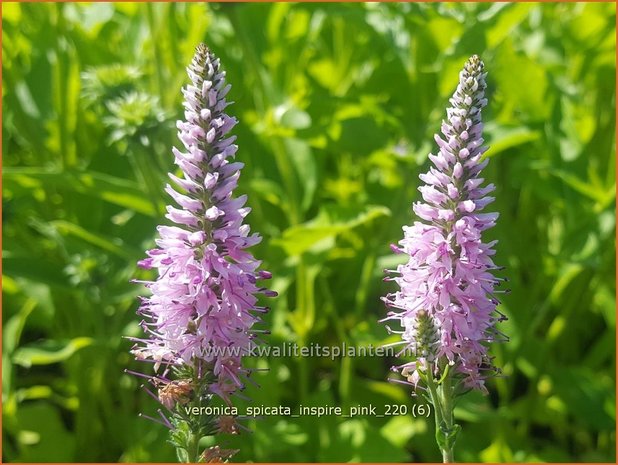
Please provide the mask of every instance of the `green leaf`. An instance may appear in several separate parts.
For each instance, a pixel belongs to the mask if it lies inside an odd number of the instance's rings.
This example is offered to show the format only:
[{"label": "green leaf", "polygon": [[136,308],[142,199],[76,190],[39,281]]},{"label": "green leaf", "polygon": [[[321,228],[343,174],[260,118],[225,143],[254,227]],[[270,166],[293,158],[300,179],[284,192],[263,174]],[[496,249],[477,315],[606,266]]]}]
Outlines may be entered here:
[{"label": "green leaf", "polygon": [[2,262],[3,268],[3,272],[12,277],[23,277],[30,281],[68,290],[69,286],[65,275],[62,271],[63,264],[49,261],[38,257],[33,257],[24,253],[14,254],[3,251],[3,257]]},{"label": "green leaf", "polygon": [[311,117],[308,113],[297,108],[290,108],[284,112],[282,116],[280,122],[283,126],[294,129],[305,129],[311,126]]},{"label": "green leaf", "polygon": [[254,195],[262,197],[266,201],[271,204],[278,207],[285,208],[288,202],[285,198],[281,185],[271,180],[264,178],[256,178],[250,180],[250,186]]},{"label": "green leaf", "polygon": [[555,392],[569,409],[574,418],[575,422],[584,424],[588,428],[597,431],[615,427],[615,415],[609,415],[604,406],[606,399],[615,399],[613,383],[609,376],[601,376],[597,373],[583,367],[562,367],[554,366],[549,370]]},{"label": "green leaf", "polygon": [[495,462],[493,463],[509,462],[513,462],[512,453],[510,448],[508,444],[501,435],[493,440],[492,444],[482,451],[480,453],[481,460],[488,463]]},{"label": "green leaf", "polygon": [[18,430],[17,439],[21,446],[21,452],[16,462],[71,462],[75,460],[74,456],[76,443],[75,436],[67,431],[62,419],[58,410],[49,404],[40,402],[21,405],[17,411],[17,426]]},{"label": "green leaf", "polygon": [[351,419],[341,423],[325,448],[319,451],[319,462],[326,462],[399,462],[406,461],[409,455],[403,450],[396,447],[373,426],[364,419]]},{"label": "green leaf", "polygon": [[4,324],[3,331],[3,349],[5,353],[11,354],[19,344],[19,341],[27,319],[30,314],[36,307],[37,302],[33,299],[29,298],[17,314],[10,318],[7,323]]},{"label": "green leaf", "polygon": [[317,217],[310,222],[289,228],[284,231],[281,238],[274,239],[273,243],[283,248],[289,256],[301,255],[323,240],[334,237],[342,233],[353,229],[361,225],[369,223],[379,218],[390,215],[390,211],[386,207],[380,206],[367,206],[362,209],[332,205],[328,205],[323,207]]},{"label": "green leaf", "polygon": [[64,172],[50,171],[43,168],[4,168],[3,173],[4,188],[10,190],[23,189],[30,190],[34,187],[51,186],[71,190],[86,195],[95,197],[116,205],[150,216],[155,216],[155,210],[144,189],[134,182],[129,180],[91,171],[85,172]]},{"label": "green leaf", "polygon": [[16,23],[21,19],[21,8],[19,3],[8,2],[6,5],[3,5],[2,12],[2,20],[11,22]]},{"label": "green leaf", "polygon": [[110,238],[89,231],[76,224],[62,220],[57,220],[48,223],[53,227],[61,234],[66,236],[70,235],[78,238],[96,247],[125,259],[129,259],[140,256],[143,252],[125,246],[119,238]]},{"label": "green leaf", "polygon": [[492,77],[499,92],[495,97],[503,100],[502,111],[510,120],[545,121],[549,116],[552,101],[547,95],[549,85],[546,70],[536,61],[516,50],[511,39],[507,39],[498,49],[492,68]]},{"label": "green leaf", "polygon": [[500,44],[503,40],[509,36],[515,28],[521,24],[527,17],[531,9],[531,5],[526,3],[512,3],[500,11],[498,15],[496,15],[497,19],[494,25],[487,33],[487,44],[489,48],[493,48]]},{"label": "green leaf", "polygon": [[488,142],[490,148],[487,153],[487,157],[493,157],[498,154],[507,150],[538,140],[541,135],[539,131],[531,130],[525,126],[513,128],[507,128],[503,126],[490,125],[488,124],[486,129],[490,138]]},{"label": "green leaf", "polygon": [[21,347],[16,350],[12,358],[13,362],[18,365],[28,368],[34,365],[48,365],[64,361],[68,359],[79,350],[93,344],[94,340],[88,337],[80,337],[67,341],[49,340]]},{"label": "green leaf", "polygon": [[3,334],[2,373],[2,391],[4,396],[8,396],[10,392],[14,380],[13,375],[13,366],[10,362],[13,353],[17,347],[28,317],[36,307],[37,301],[29,297],[25,303],[17,314],[10,318],[3,328]]},{"label": "green leaf", "polygon": [[313,200],[317,186],[317,168],[314,154],[308,143],[299,139],[285,138],[284,143],[286,150],[289,155],[297,175],[298,182],[302,187],[302,193],[301,206],[303,210],[307,210],[310,206]]},{"label": "green leaf", "polygon": [[560,169],[551,169],[550,173],[564,181],[565,183],[578,192],[591,199],[599,203],[601,209],[603,209],[610,205],[615,200],[615,185],[605,189],[599,186],[591,184],[581,179],[576,175]]}]

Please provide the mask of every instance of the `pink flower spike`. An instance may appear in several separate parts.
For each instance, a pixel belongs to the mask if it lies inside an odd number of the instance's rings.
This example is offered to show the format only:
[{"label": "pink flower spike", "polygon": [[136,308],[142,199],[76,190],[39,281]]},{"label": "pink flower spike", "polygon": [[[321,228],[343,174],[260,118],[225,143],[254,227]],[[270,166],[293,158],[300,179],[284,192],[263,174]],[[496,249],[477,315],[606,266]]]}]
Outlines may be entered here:
[{"label": "pink flower spike", "polygon": [[263,313],[263,307],[258,306],[258,296],[274,296],[274,292],[255,283],[271,277],[270,272],[259,270],[260,264],[246,249],[261,239],[256,233],[248,238],[249,226],[243,222],[250,209],[244,206],[246,197],[233,197],[243,163],[231,163],[228,159],[235,156],[236,147],[228,133],[237,121],[222,112],[227,105],[225,95],[229,90],[218,59],[205,45],[199,45],[188,69],[190,84],[183,89],[186,120],[177,122],[178,136],[185,146],[185,152],[174,149],[175,162],[182,173],[179,177],[169,174],[175,185],[167,185],[165,190],[179,207],[167,206],[167,216],[175,225],[158,227],[157,247],[147,252],[148,257],[138,263],[141,267],[158,271],[154,281],[146,283],[151,295],[142,298],[138,313],[144,318],[143,327],[147,329],[148,338],[138,340],[132,351],[138,360],[151,361],[155,369],[168,376],[182,372],[191,385],[185,386],[186,381],[176,380],[162,387],[159,375],[153,374],[151,380],[163,394],[159,396],[163,404],[170,409],[179,402],[188,401],[192,389],[203,389],[199,396],[218,394],[229,405],[231,396],[240,389],[248,371],[243,366],[243,358],[255,346],[253,325],[260,320],[254,312]]},{"label": "pink flower spike", "polygon": [[418,177],[426,184],[418,188],[424,201],[413,203],[413,212],[421,219],[410,226],[404,226],[404,237],[393,250],[407,256],[407,263],[398,266],[396,272],[387,270],[387,280],[398,283],[399,289],[383,298],[389,310],[386,320],[399,320],[402,342],[408,350],[404,352],[416,360],[397,369],[414,388],[430,375],[438,380],[449,366],[449,376],[461,379],[463,385],[485,392],[484,380],[497,371],[488,352],[487,341],[493,340],[497,330],[494,325],[503,318],[496,311],[495,285],[502,281],[489,273],[497,268],[491,260],[494,242],[482,242],[482,232],[495,225],[497,213],[479,213],[495,199],[485,195],[493,190],[493,185],[481,186],[484,181],[479,175],[489,160],[481,156],[483,124],[480,111],[487,103],[484,95],[486,87],[484,65],[476,55],[468,60],[460,74],[460,81],[447,110],[447,121],[443,121],[440,128],[448,142],[437,134],[433,137],[440,150],[437,155],[430,154],[429,158],[434,166]]}]

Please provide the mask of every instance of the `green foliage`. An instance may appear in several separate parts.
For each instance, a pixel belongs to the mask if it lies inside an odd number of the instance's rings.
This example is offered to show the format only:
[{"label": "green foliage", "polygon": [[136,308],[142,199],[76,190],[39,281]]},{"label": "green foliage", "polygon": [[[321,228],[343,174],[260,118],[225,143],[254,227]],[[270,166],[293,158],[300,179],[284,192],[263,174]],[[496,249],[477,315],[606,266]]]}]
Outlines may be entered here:
[{"label": "green foliage", "polygon": [[[174,120],[182,117],[180,88],[195,45],[203,40],[220,56],[233,87],[231,113],[238,117],[239,159],[246,163],[239,189],[249,195],[251,227],[266,237],[254,251],[274,274],[273,285],[280,294],[267,318],[272,343],[369,345],[391,341],[377,320],[386,312],[378,298],[393,287],[381,281],[383,269],[397,263],[388,245],[401,239],[401,226],[411,221],[410,204],[418,198],[418,179],[463,62],[474,52],[482,57],[489,73],[488,139],[492,159],[484,177],[497,185],[495,209],[502,216],[489,237],[499,239],[497,262],[506,265],[512,291],[500,307],[510,318],[501,328],[512,340],[492,350],[505,375],[489,383],[490,395],[468,394],[455,408],[455,421],[463,426],[455,447],[459,461],[615,461],[615,5],[609,3],[233,4],[77,4],[5,3],[2,8],[3,297],[3,461],[175,461],[165,428],[137,417],[139,411],[156,416],[154,403],[123,368],[139,369],[128,352],[131,343],[122,337],[141,334],[135,310],[140,289],[128,280],[147,276],[135,268],[163,216],[165,175],[173,168]],[[247,422],[255,434],[227,438],[224,447],[240,449],[237,461],[439,461],[432,420],[408,415],[389,417],[266,418]],[[402,387],[385,382],[392,360],[369,358],[254,360],[271,371],[255,377],[262,387],[247,389],[253,405],[379,405],[423,403]]]}]

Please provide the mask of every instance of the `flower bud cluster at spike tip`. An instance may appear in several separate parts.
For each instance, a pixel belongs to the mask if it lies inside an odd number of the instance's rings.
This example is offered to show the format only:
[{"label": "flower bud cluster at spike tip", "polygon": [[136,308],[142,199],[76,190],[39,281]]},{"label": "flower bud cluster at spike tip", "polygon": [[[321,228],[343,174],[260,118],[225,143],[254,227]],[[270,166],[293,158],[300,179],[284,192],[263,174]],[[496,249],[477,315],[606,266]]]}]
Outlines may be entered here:
[{"label": "flower bud cluster at spike tip", "polygon": [[[177,123],[179,139],[184,146],[183,150],[173,149],[176,164],[182,172],[181,176],[169,175],[175,186],[167,185],[166,190],[177,205],[167,207],[167,216],[175,225],[158,227],[157,248],[147,252],[148,258],[139,262],[140,267],[159,271],[156,280],[145,284],[152,294],[143,299],[138,312],[145,317],[142,326],[149,337],[137,340],[132,351],[138,359],[153,361],[157,372],[163,367],[165,376],[169,367],[189,367],[197,378],[213,377],[208,389],[229,403],[229,395],[243,388],[243,377],[249,373],[242,365],[242,358],[255,344],[251,327],[260,320],[256,312],[264,312],[264,307],[257,307],[257,295],[274,296],[274,292],[257,285],[258,280],[270,278],[270,273],[258,270],[260,263],[246,249],[262,240],[242,222],[250,211],[245,205],[247,196],[233,197],[243,163],[233,161],[237,150],[234,137],[227,136],[237,121],[223,112],[228,104],[225,97],[230,88],[219,61],[205,45],[199,45],[187,70],[191,83],[182,90],[184,96],[185,120]],[[169,389],[162,392],[171,394]]]},{"label": "flower bud cluster at spike tip", "polygon": [[[408,256],[407,263],[399,266],[392,279],[399,285],[399,290],[384,297],[385,304],[392,310],[384,320],[398,320],[404,329],[402,336],[404,346],[416,354],[419,347],[427,345],[428,340],[418,340],[420,323],[430,316],[439,333],[439,341],[436,354],[425,361],[433,362],[432,369],[434,373],[450,365],[453,372],[462,379],[467,387],[485,391],[484,380],[496,371],[487,352],[487,342],[496,341],[500,335],[494,326],[502,317],[496,310],[495,288],[502,280],[491,273],[497,268],[492,260],[494,242],[483,243],[482,232],[493,226],[499,214],[484,212],[485,207],[495,199],[487,195],[495,189],[492,184],[482,186],[484,179],[479,175],[489,160],[481,158],[487,147],[483,146],[481,112],[487,101],[484,96],[486,87],[484,65],[476,55],[468,60],[459,76],[459,85],[450,101],[451,107],[447,109],[447,119],[441,126],[442,135],[436,134],[438,153],[428,155],[434,166],[419,178],[426,184],[418,188],[424,201],[413,204],[413,210],[421,220],[403,228],[405,237],[393,249]],[[420,378],[415,370],[422,369],[424,360],[417,360],[398,367],[414,386]]]}]

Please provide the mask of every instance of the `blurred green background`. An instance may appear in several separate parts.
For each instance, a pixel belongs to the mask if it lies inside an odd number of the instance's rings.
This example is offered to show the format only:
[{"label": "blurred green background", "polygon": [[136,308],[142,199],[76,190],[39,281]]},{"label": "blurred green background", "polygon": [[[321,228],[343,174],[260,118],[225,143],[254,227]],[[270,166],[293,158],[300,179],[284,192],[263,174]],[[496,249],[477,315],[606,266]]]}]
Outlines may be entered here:
[{"label": "blurred green background", "polygon": [[[412,221],[411,203],[418,199],[418,174],[428,168],[427,155],[464,61],[474,52],[482,56],[489,74],[486,139],[491,146],[485,178],[497,185],[495,210],[500,212],[499,224],[486,237],[499,240],[497,262],[506,266],[511,289],[500,309],[510,317],[501,327],[512,341],[491,349],[506,376],[489,382],[490,395],[470,394],[459,402],[455,415],[464,428],[455,450],[459,461],[615,461],[615,4],[610,4],[18,4],[2,3],[3,304],[3,461],[174,461],[165,429],[136,415],[156,408],[123,368],[137,368],[121,336],[139,334],[136,295],[143,291],[128,281],[138,275],[135,263],[151,245],[167,200],[162,190],[166,172],[173,169],[171,146],[176,145],[175,120],[182,117],[180,87],[187,82],[185,71],[197,43],[204,40],[221,59],[232,85],[230,114],[238,117],[238,158],[246,164],[238,190],[249,195],[250,225],[265,238],[253,251],[274,274],[273,287],[281,293],[267,319],[270,343],[376,345],[391,341],[377,320],[386,312],[378,297],[394,288],[382,281],[383,269],[398,263],[388,246],[402,237],[401,226]],[[255,432],[224,441],[241,449],[236,461],[439,461],[431,420],[408,415],[388,418],[268,418],[247,423]],[[408,389],[386,382],[392,360],[293,358],[254,361],[271,371],[256,377],[263,387],[247,389],[254,405],[414,405]]]}]

